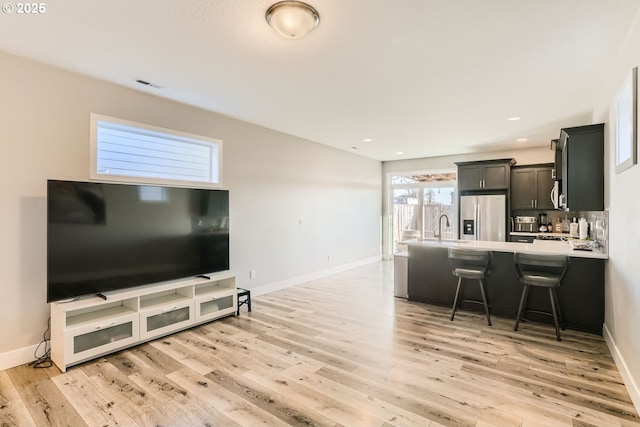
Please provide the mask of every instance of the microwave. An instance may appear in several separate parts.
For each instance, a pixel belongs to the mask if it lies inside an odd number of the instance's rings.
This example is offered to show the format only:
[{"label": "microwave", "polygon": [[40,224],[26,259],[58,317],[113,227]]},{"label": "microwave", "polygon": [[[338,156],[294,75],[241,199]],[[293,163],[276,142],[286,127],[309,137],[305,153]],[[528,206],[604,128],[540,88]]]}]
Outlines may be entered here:
[{"label": "microwave", "polygon": [[561,192],[561,181],[556,180],[552,189],[550,196],[554,209],[560,209],[560,210],[565,208],[564,201],[564,196]]}]

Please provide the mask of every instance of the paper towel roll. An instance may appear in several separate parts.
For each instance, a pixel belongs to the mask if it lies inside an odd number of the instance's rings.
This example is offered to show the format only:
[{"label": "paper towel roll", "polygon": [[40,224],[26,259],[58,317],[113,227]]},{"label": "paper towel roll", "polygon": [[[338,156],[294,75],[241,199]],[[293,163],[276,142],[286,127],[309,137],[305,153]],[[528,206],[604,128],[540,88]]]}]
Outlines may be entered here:
[{"label": "paper towel roll", "polygon": [[579,238],[582,239],[586,239],[588,234],[588,224],[585,218],[583,216],[579,221]]}]

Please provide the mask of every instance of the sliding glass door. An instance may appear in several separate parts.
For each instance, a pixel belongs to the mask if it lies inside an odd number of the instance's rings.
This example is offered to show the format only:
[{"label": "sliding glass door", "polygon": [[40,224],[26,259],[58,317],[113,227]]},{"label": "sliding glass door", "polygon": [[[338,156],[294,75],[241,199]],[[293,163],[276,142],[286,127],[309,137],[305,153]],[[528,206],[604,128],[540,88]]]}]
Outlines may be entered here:
[{"label": "sliding glass door", "polygon": [[[393,203],[392,220],[393,254],[404,249],[403,242],[418,239],[436,238],[438,230],[438,221],[442,218],[442,239],[455,239],[457,234],[457,211],[455,206],[456,176],[455,172],[441,172],[437,173],[397,174],[391,175],[390,184],[391,199]],[[449,221],[449,226],[446,226],[446,219],[440,215],[446,215]]]}]

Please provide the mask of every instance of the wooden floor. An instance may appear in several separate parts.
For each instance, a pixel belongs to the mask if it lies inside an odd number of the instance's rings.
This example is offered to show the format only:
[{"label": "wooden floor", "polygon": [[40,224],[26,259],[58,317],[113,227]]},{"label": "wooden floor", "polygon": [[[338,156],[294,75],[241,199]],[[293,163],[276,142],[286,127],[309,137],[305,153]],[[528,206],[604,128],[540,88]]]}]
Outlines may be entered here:
[{"label": "wooden floor", "polygon": [[602,337],[563,330],[563,342],[556,342],[553,327],[531,323],[522,324],[519,332],[512,332],[513,320],[494,318],[494,327],[488,327],[482,315],[460,310],[452,323],[446,308],[408,302],[392,297],[392,263],[380,262],[253,299],[253,312],[221,320],[71,368],[62,375],[57,368],[35,369],[27,365],[0,372],[0,426],[284,426],[640,426],[640,421]]}]

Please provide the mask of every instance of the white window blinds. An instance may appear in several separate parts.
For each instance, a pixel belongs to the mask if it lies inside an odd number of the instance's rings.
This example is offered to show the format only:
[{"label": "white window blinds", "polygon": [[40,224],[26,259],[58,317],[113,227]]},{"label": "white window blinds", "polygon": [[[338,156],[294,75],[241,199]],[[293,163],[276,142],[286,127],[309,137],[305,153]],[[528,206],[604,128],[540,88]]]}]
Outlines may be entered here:
[{"label": "white window blinds", "polygon": [[212,186],[220,186],[221,141],[208,138],[92,114],[92,148],[92,178],[107,180],[132,181],[167,183],[200,183]]}]

